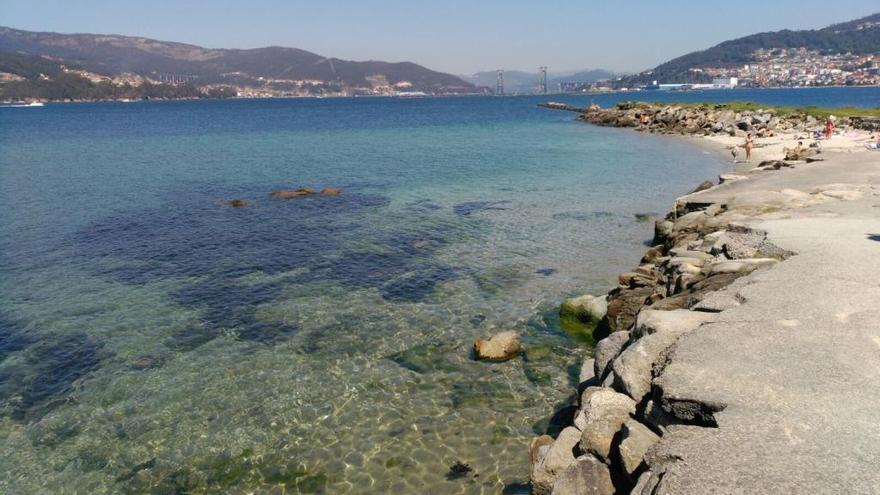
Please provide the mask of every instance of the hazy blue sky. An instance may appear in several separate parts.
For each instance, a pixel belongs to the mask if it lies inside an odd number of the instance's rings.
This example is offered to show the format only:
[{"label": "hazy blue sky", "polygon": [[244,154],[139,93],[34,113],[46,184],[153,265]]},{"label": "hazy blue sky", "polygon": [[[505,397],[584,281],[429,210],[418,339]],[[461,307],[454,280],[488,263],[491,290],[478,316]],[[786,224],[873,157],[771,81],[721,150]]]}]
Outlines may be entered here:
[{"label": "hazy blue sky", "polygon": [[30,30],[126,34],[193,43],[209,47],[246,48],[270,45],[291,46],[338,58],[413,61],[440,70],[462,74],[499,67],[533,70],[539,65],[548,65],[552,71],[598,67],[624,71],[645,70],[667,59],[735,37],[768,30],[817,28],[880,11],[878,0],[740,0],[722,1],[642,0],[616,1],[575,0],[543,1],[448,0],[433,2],[414,0],[332,1],[235,0],[195,1],[177,0],[0,0],[0,25]]}]

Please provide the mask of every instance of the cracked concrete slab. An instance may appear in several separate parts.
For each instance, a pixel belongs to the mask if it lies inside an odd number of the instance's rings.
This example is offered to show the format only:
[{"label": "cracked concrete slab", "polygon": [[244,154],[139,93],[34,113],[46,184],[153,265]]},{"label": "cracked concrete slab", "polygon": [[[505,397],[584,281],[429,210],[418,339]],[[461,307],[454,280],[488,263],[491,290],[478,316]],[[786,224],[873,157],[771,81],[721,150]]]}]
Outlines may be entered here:
[{"label": "cracked concrete slab", "polygon": [[718,427],[672,426],[648,454],[652,494],[851,493],[879,493],[880,477],[880,394],[876,393],[880,377],[880,191],[880,157],[855,154],[830,156],[828,161],[729,183],[699,194],[701,199],[719,199],[746,192],[789,189],[808,191],[827,183],[863,184],[862,193],[806,206],[798,206],[748,221],[749,226],[766,230],[772,243],[798,254],[768,270],[756,271],[725,290],[724,306],[715,320],[681,337],[671,351],[667,364],[654,383],[665,397],[717,406],[712,416]]}]

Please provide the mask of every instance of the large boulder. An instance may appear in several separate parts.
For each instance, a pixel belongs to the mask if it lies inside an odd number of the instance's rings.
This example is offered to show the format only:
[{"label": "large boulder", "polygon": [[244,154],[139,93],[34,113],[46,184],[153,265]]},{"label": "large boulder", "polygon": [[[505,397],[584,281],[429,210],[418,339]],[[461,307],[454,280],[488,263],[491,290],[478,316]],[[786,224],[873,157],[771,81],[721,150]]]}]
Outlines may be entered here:
[{"label": "large boulder", "polygon": [[789,161],[796,161],[805,160],[809,157],[812,157],[819,153],[819,150],[815,148],[805,147],[798,147],[790,149],[786,148],[784,151],[784,160]]},{"label": "large boulder", "polygon": [[706,180],[701,183],[694,189],[687,194],[693,194],[710,189],[714,187],[714,183],[710,181]]},{"label": "large boulder", "polygon": [[662,311],[649,309],[644,309],[638,316],[635,324],[630,334],[634,341],[648,335],[669,331],[682,331],[686,332],[694,329],[707,322],[714,320],[716,315],[709,313],[685,310]]},{"label": "large boulder", "polygon": [[705,230],[706,223],[709,217],[705,211],[695,211],[684,214],[675,221],[673,229],[673,236],[678,236],[686,233],[697,232],[701,232]]},{"label": "large boulder", "polygon": [[664,299],[651,305],[651,309],[660,310],[670,310],[692,308],[696,306],[703,298],[714,292],[724,288],[738,278],[747,274],[749,272],[744,272],[725,273],[721,273],[706,277],[702,274],[685,284],[685,291]]},{"label": "large boulder", "polygon": [[554,439],[550,436],[546,434],[533,438],[530,444],[530,473],[534,470],[538,463],[545,455],[550,446],[554,443]]},{"label": "large boulder", "polygon": [[662,258],[664,254],[661,246],[655,246],[648,249],[643,256],[641,260],[641,264],[652,264],[658,261],[658,259]]},{"label": "large boulder", "polygon": [[594,366],[593,373],[597,380],[603,380],[607,373],[613,360],[619,355],[629,338],[628,332],[621,331],[615,332],[598,342],[595,348],[593,362]]},{"label": "large boulder", "polygon": [[702,271],[708,275],[730,273],[749,273],[759,268],[765,268],[774,266],[779,260],[771,258],[747,258],[743,259],[726,261],[718,261],[704,267]]},{"label": "large boulder", "polygon": [[674,227],[674,223],[668,220],[658,220],[655,222],[654,237],[654,244],[662,244],[672,235]]},{"label": "large boulder", "polygon": [[581,432],[573,427],[567,427],[562,431],[554,442],[548,446],[539,447],[536,461],[530,475],[532,486],[532,493],[536,495],[548,495],[552,492],[554,484],[561,473],[569,466],[575,462],[574,449],[580,440]]},{"label": "large boulder", "polygon": [[713,260],[714,256],[708,253],[702,251],[692,250],[680,248],[674,248],[670,250],[670,256],[677,258],[695,258],[704,261],[708,261]]},{"label": "large boulder", "polygon": [[607,388],[589,387],[582,395],[581,410],[578,423],[582,431],[579,445],[582,452],[593,453],[603,460],[608,460],[615,435],[619,432],[623,424],[635,411],[636,404],[631,398]]},{"label": "large boulder", "polygon": [[600,297],[589,295],[582,296],[565,300],[560,307],[560,315],[564,317],[566,316],[575,318],[583,323],[595,326],[604,318],[607,311],[607,301],[605,296]]},{"label": "large boulder", "polygon": [[475,357],[479,360],[494,361],[498,362],[502,361],[506,361],[515,357],[519,354],[521,348],[518,334],[513,331],[506,331],[496,334],[487,340],[477,339],[474,344]]},{"label": "large boulder", "polygon": [[644,464],[645,456],[649,448],[658,442],[660,437],[643,424],[633,419],[630,419],[625,422],[621,431],[621,441],[618,447],[618,453],[620,465],[632,481],[636,479]]},{"label": "large boulder", "polygon": [[588,358],[583,361],[581,367],[579,375],[579,384],[595,382],[598,378],[595,373],[595,358]]},{"label": "large boulder", "polygon": [[613,291],[609,298],[606,319],[609,328],[610,332],[628,330],[634,321],[636,315],[642,308],[648,299],[654,292],[654,287],[638,287],[630,289],[626,288]]},{"label": "large boulder", "polygon": [[657,477],[654,477],[652,471],[646,471],[641,474],[636,484],[630,492],[630,495],[655,495],[655,489],[659,481]]},{"label": "large boulder", "polygon": [[711,313],[701,313],[684,310],[668,311],[659,311],[645,310],[640,314],[633,332],[641,337],[628,347],[612,364],[615,380],[614,384],[617,389],[625,392],[637,402],[641,402],[650,391],[655,366],[663,363],[669,349],[683,335],[697,328],[704,323],[713,319],[715,315]]},{"label": "large boulder", "polygon": [[591,455],[584,455],[576,459],[574,463],[567,467],[559,477],[552,490],[552,495],[613,495],[615,491],[611,478],[608,466]]}]

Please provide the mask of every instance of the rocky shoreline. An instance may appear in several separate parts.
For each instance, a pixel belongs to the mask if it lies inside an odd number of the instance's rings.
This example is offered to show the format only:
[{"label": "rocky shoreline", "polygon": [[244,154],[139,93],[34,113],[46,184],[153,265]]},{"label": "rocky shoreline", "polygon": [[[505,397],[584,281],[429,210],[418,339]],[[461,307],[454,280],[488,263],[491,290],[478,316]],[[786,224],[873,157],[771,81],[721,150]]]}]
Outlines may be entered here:
[{"label": "rocky shoreline", "polygon": [[[578,120],[601,126],[631,128],[653,133],[708,136],[713,135],[725,135],[743,137],[750,133],[763,137],[779,132],[810,132],[825,123],[806,112],[780,112],[771,107],[742,110],[723,104],[682,106],[632,102],[624,102],[606,110],[594,105],[586,109],[552,107],[545,104],[544,108],[579,111]],[[869,131],[880,131],[880,117],[840,116],[836,122],[838,126]]]},{"label": "rocky shoreline", "polygon": [[[770,185],[734,188],[706,183],[676,201],[673,210],[656,222],[653,242],[636,268],[619,276],[618,285],[603,297],[587,295],[564,302],[560,312],[593,325],[597,343],[592,357],[582,362],[576,403],[570,410],[567,425],[555,439],[545,434],[532,440],[530,449],[532,493],[540,495],[681,493],[682,486],[692,493],[705,493],[719,487],[678,485],[671,466],[678,466],[684,457],[664,442],[671,431],[679,434],[720,427],[717,415],[729,405],[693,387],[692,376],[682,377],[682,364],[677,361],[679,343],[724,320],[725,311],[744,305],[745,299],[736,289],[796,254],[776,244],[765,230],[752,226],[759,220],[789,218],[797,211],[879,195],[870,184],[815,184],[807,191]],[[812,117],[776,117],[772,112],[736,113],[721,106],[698,109],[629,103],[607,110],[589,108],[578,120],[606,126],[638,128],[645,131],[675,134],[739,136],[748,132],[774,133],[807,131],[816,124]],[[779,174],[780,168],[763,165],[742,176],[728,176],[730,181],[761,183],[761,177]],[[873,124],[870,119],[849,119],[841,123],[857,130]],[[732,473],[729,487],[719,492],[737,492],[738,481]],[[804,162],[777,161],[787,168],[800,167]],[[804,171],[821,178],[821,170]],[[649,124],[639,115],[650,114]]]}]

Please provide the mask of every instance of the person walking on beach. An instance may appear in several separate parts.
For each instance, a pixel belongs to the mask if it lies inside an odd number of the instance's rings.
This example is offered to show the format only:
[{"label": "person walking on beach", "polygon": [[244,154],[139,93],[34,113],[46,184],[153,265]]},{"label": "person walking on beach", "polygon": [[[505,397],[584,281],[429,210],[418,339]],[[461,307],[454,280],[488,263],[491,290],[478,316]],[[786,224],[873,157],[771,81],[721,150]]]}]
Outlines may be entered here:
[{"label": "person walking on beach", "polygon": [[751,155],[753,147],[753,138],[751,133],[748,133],[746,139],[743,147],[744,147],[746,154],[746,161],[749,162],[751,161]]},{"label": "person walking on beach", "polygon": [[825,130],[825,139],[828,140],[832,137],[834,130],[834,122],[835,118],[832,114],[826,119]]}]

